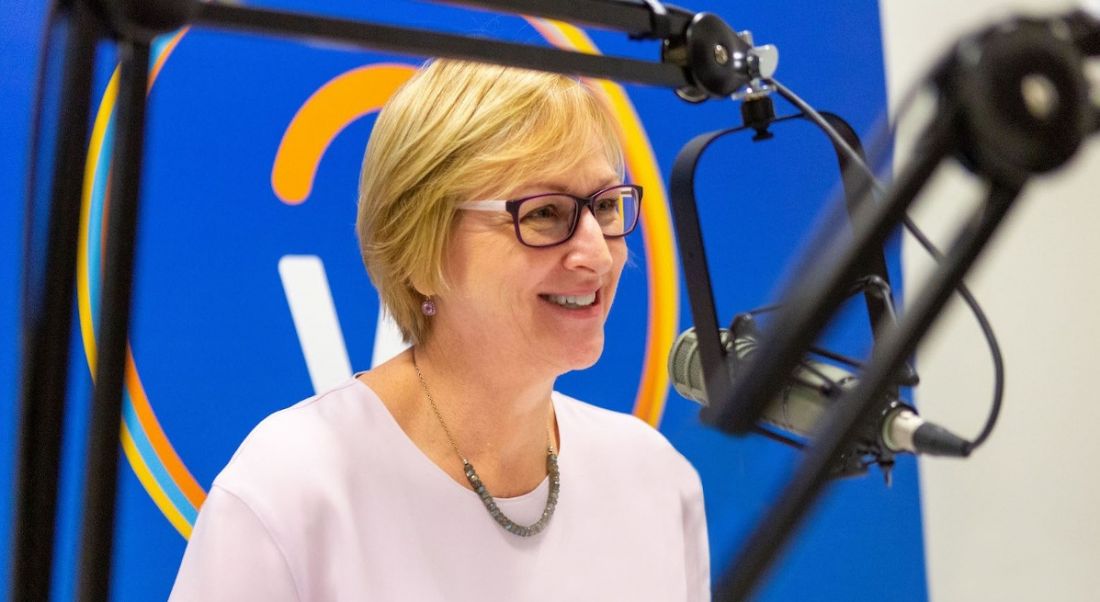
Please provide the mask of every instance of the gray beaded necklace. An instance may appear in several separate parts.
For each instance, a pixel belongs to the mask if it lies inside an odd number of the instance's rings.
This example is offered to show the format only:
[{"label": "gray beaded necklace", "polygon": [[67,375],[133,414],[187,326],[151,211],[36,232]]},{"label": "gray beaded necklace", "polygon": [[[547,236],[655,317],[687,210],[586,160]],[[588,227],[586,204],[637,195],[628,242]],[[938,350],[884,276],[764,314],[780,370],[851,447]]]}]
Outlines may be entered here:
[{"label": "gray beaded necklace", "polygon": [[524,526],[514,522],[501,511],[476,472],[473,465],[461,454],[431,394],[428,386],[417,364],[414,351],[412,357],[413,365],[423,390],[435,415],[439,421],[450,444],[464,465],[464,474],[493,519],[508,532],[521,537],[530,537],[542,531],[549,522],[554,512],[557,503],[560,486],[560,477],[557,461],[557,455],[553,449],[552,440],[548,429],[547,436],[547,457],[546,464],[549,481],[549,492],[545,508],[540,518],[533,524]]}]

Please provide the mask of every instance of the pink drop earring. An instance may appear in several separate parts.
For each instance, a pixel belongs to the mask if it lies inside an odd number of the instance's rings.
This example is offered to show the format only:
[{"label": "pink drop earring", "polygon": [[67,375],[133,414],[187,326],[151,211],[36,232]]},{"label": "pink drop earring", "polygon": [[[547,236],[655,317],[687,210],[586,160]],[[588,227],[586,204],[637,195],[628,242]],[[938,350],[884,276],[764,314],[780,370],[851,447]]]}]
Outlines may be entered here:
[{"label": "pink drop earring", "polygon": [[429,296],[421,303],[421,309],[422,313],[426,316],[433,316],[437,313],[437,309],[436,305],[433,300]]}]

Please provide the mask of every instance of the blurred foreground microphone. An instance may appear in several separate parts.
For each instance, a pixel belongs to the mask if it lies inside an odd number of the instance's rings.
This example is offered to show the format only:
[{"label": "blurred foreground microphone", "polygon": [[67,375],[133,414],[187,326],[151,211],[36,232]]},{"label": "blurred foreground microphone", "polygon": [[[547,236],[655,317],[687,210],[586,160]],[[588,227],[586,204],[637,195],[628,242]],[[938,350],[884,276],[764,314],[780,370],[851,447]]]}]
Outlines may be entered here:
[{"label": "blurred foreground microphone", "polygon": [[[762,420],[782,430],[806,438],[810,437],[830,407],[844,391],[856,383],[856,376],[832,364],[803,360],[789,378],[787,386],[764,410]],[[881,424],[873,425],[876,438],[888,451],[947,456],[967,457],[971,443],[939,426],[923,420],[909,405],[892,400],[880,419]],[[671,381],[680,395],[704,405],[709,405],[696,332],[693,327],[680,334],[672,346],[668,364]],[[751,321],[748,329],[738,328],[735,335],[725,329],[720,330],[721,342],[726,351],[731,380],[736,377],[738,365],[746,361],[755,351],[757,338],[751,328]]]}]

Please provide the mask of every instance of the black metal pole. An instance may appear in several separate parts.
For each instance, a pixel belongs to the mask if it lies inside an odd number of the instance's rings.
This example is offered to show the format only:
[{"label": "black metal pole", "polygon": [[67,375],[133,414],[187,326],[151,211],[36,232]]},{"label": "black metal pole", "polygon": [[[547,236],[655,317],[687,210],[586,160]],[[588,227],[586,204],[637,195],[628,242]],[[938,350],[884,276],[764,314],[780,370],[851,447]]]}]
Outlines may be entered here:
[{"label": "black metal pole", "polygon": [[203,3],[198,6],[193,25],[265,34],[298,39],[345,43],[353,46],[410,55],[456,58],[531,69],[675,88],[690,85],[683,70],[676,65],[567,51],[554,48],[533,46],[496,40],[470,38],[458,35],[307,14],[214,3]]},{"label": "black metal pole", "polygon": [[947,256],[896,329],[886,333],[874,353],[859,384],[840,399],[791,480],[749,538],[719,584],[715,601],[740,601],[748,598],[778,553],[813,505],[819,493],[829,481],[829,473],[838,456],[849,446],[872,407],[878,402],[883,391],[893,386],[899,368],[914,351],[918,343],[933,323],[961,280],[994,233],[1020,193],[1020,187],[994,184],[978,219],[960,233]]},{"label": "black metal pole", "polygon": [[[67,388],[79,223],[90,106],[91,84],[98,32],[96,19],[86,2],[79,0],[56,6],[54,27],[66,27],[63,73],[58,114],[42,117],[56,123],[46,249],[40,279],[36,277],[38,270],[24,274],[30,283],[24,296],[23,319],[24,336],[21,375],[21,418],[18,469],[16,477],[14,532],[12,554],[11,600],[48,600],[52,573],[56,506],[64,407]],[[31,178],[35,177],[38,157],[32,157]],[[35,200],[28,198],[28,211],[34,212]],[[28,239],[33,236],[33,225],[28,218]],[[43,129],[36,126],[36,137]]]},{"label": "black metal pole", "polygon": [[[576,24],[624,32],[635,38],[645,38],[657,35],[654,26],[655,17],[646,2],[625,0],[432,0],[437,2],[518,14],[537,16],[566,21]],[[669,32],[682,32],[695,15],[688,11],[672,6],[665,6],[665,18]]]},{"label": "black metal pole", "polygon": [[130,316],[144,141],[146,98],[150,49],[147,41],[124,40],[119,43],[120,75],[108,220],[107,243],[97,346],[96,376],[89,428],[78,596],[81,601],[104,601],[108,599],[112,556],[119,453],[119,435]]}]

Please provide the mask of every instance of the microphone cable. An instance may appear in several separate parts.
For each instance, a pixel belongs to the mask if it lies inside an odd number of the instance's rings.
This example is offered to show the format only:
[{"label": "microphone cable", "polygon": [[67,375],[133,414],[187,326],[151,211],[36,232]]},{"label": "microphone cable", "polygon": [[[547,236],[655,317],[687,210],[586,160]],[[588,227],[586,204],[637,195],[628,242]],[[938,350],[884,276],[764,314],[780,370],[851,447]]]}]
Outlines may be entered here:
[{"label": "microphone cable", "polygon": [[[971,311],[987,343],[991,357],[994,376],[992,403],[985,424],[977,437],[970,443],[969,450],[974,450],[985,442],[993,430],[998,419],[1002,407],[1004,387],[1004,365],[1002,351],[992,327],[985,313],[967,286],[961,280],[956,287],[956,291]],[[883,195],[886,191],[865,161],[814,108],[792,91],[774,78],[763,80],[778,92],[782,97],[793,105],[826,134],[834,144],[855,165],[866,175],[875,193]],[[903,226],[937,263],[943,263],[944,255],[935,245],[906,214],[903,219]],[[903,107],[908,105],[915,95],[910,93],[902,102]]]}]

